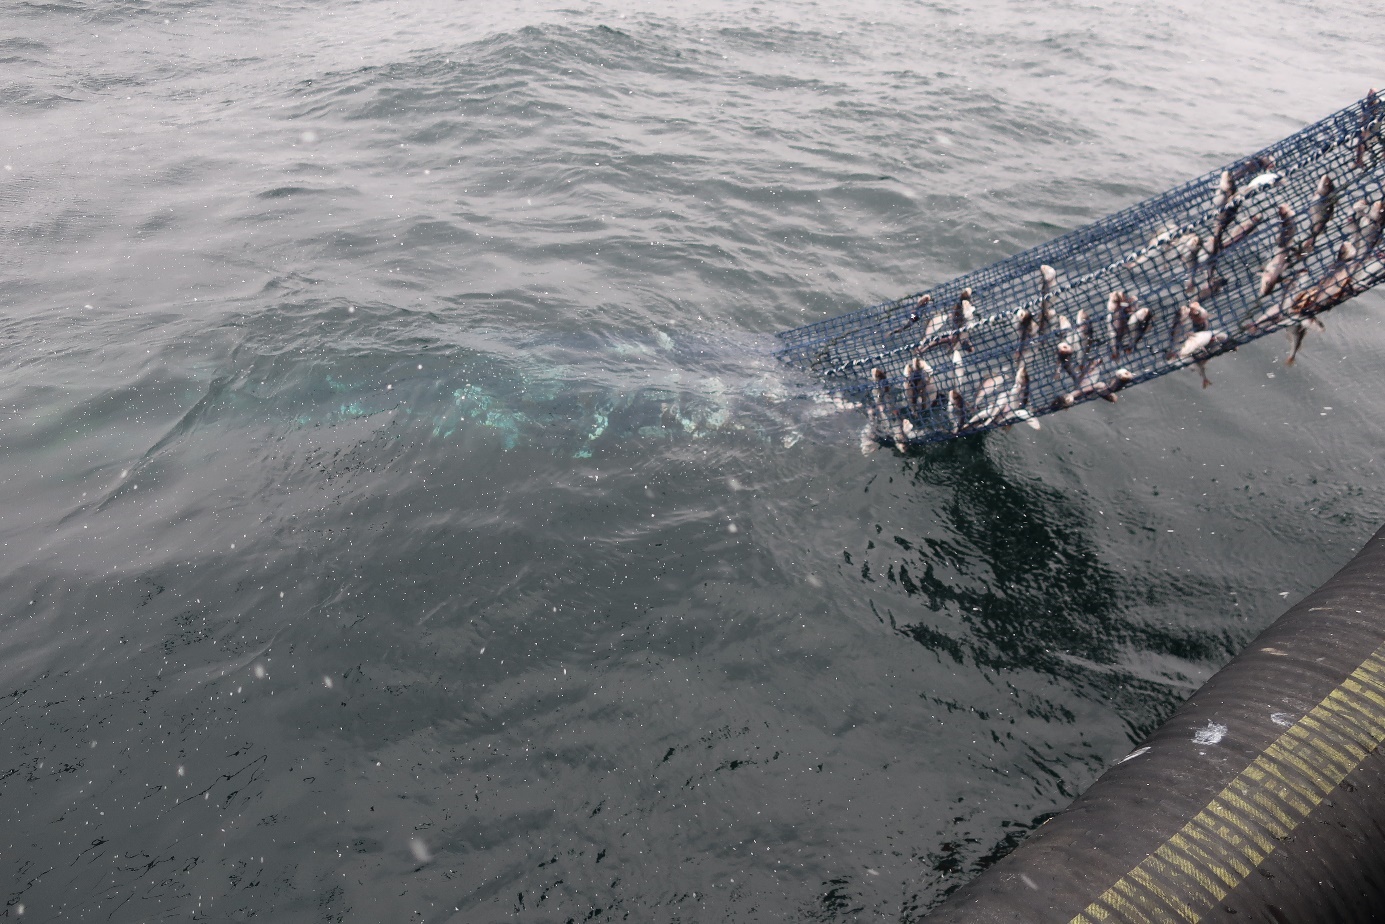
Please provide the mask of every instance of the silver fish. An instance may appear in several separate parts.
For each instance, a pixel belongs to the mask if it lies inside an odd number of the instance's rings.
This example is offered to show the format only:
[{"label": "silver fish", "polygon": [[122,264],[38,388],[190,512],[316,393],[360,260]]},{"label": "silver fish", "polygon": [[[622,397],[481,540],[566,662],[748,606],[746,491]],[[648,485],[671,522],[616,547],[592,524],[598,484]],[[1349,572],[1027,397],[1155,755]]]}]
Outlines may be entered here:
[{"label": "silver fish", "polygon": [[1079,309],[1076,318],[1076,325],[1082,358],[1081,370],[1083,374],[1096,362],[1095,337],[1094,321],[1090,312],[1085,307]]},{"label": "silver fish", "polygon": [[[1012,411],[1022,419],[1029,420],[1030,382],[1026,364],[1022,360],[1016,367],[1014,384],[1009,395],[1009,401]],[[1038,421],[1030,421],[1036,425]]]},{"label": "silver fish", "polygon": [[1263,189],[1273,187],[1282,179],[1281,175],[1270,171],[1266,171],[1255,176],[1240,189],[1240,195],[1245,196]]},{"label": "silver fish", "polygon": [[1289,206],[1282,204],[1277,208],[1281,223],[1278,249],[1262,270],[1258,293],[1262,298],[1268,296],[1278,284],[1284,273],[1290,266],[1295,213]]},{"label": "silver fish", "polygon": [[1205,255],[1203,239],[1198,234],[1189,234],[1180,239],[1177,249],[1181,260],[1188,272],[1188,281],[1184,288],[1190,295],[1204,288],[1201,278],[1200,268]]},{"label": "silver fish", "polygon": [[930,319],[925,327],[924,336],[919,345],[920,348],[925,348],[925,344],[932,340],[940,334],[944,326],[948,321],[948,317],[944,314],[939,314]]},{"label": "silver fish", "polygon": [[1152,311],[1148,306],[1141,306],[1131,313],[1128,320],[1130,335],[1130,341],[1126,348],[1126,354],[1133,352],[1152,325],[1154,318]]},{"label": "silver fish", "polygon": [[984,379],[973,398],[973,403],[978,406],[982,405],[991,395],[996,393],[1000,387],[1004,384],[1004,376],[1000,375],[991,375]]},{"label": "silver fish", "polygon": [[[1087,371],[1079,382],[1076,390],[1060,398],[1057,404],[1063,407],[1068,407],[1090,397],[1096,396],[1107,397],[1109,394],[1108,383],[1097,374],[1097,369],[1093,368]],[[1110,400],[1115,400],[1113,395]]]},{"label": "silver fish", "polygon": [[949,392],[948,401],[948,414],[953,434],[958,434],[964,429],[966,418],[966,405],[963,396],[959,390],[953,389]]},{"label": "silver fish", "polygon": [[1349,242],[1345,242],[1339,250],[1338,264],[1330,273],[1316,284],[1298,295],[1293,302],[1293,309],[1296,313],[1310,315],[1327,310],[1361,291],[1355,280],[1355,274],[1359,267],[1355,260],[1356,252]]},{"label": "silver fish", "polygon": [[1299,296],[1298,291],[1305,278],[1305,274],[1301,271],[1288,283],[1280,287],[1281,297],[1278,302],[1259,312],[1246,325],[1247,332],[1253,333],[1266,330],[1279,324],[1288,315],[1296,310],[1295,305]]},{"label": "silver fish", "polygon": [[1039,322],[1027,308],[1021,307],[1015,312],[1014,325],[1018,338],[1018,346],[1015,358],[1016,363],[1022,361],[1023,354],[1029,343],[1039,330]]},{"label": "silver fish", "polygon": [[887,425],[893,415],[894,405],[892,390],[885,371],[879,367],[871,368],[870,376],[871,384],[871,416],[879,423]]},{"label": "silver fish", "polygon": [[1108,318],[1108,323],[1112,345],[1112,358],[1118,357],[1122,350],[1128,326],[1129,309],[1131,304],[1124,292],[1116,291],[1110,294],[1107,304]]},{"label": "silver fish", "polygon": [[1000,395],[993,404],[973,417],[967,424],[971,427],[986,427],[1007,422],[1009,418],[1024,421],[1037,429],[1038,421],[1033,419],[1033,415],[1028,406],[1030,397],[1029,378],[1026,364],[1022,360],[1016,367],[1014,381],[1011,388]]},{"label": "silver fish", "polygon": [[1250,158],[1237,165],[1231,172],[1231,178],[1233,182],[1239,181],[1247,176],[1272,171],[1276,165],[1272,155],[1265,154]]},{"label": "silver fish", "polygon": [[1129,385],[1136,379],[1134,373],[1124,367],[1116,370],[1101,397],[1112,402],[1117,401],[1115,393]]},{"label": "silver fish", "polygon": [[1058,360],[1057,361],[1058,375],[1059,379],[1065,374],[1077,380],[1080,376],[1072,360],[1077,351],[1070,342],[1064,341],[1058,344],[1057,351]]},{"label": "silver fish", "polygon": [[1211,331],[1197,331],[1189,334],[1180,348],[1178,355],[1180,360],[1185,360],[1206,351],[1214,342],[1215,334]]},{"label": "silver fish", "polygon": [[1372,204],[1366,199],[1361,199],[1353,203],[1351,216],[1347,219],[1347,228],[1353,238],[1358,237],[1361,232],[1363,224]]},{"label": "silver fish", "polygon": [[1186,268],[1192,272],[1199,264],[1203,248],[1203,242],[1201,236],[1193,232],[1180,238],[1177,244],[1177,251],[1181,260]]},{"label": "silver fish", "polygon": [[1372,87],[1364,100],[1354,166],[1359,169],[1364,169],[1372,146],[1380,139],[1382,112],[1378,91]]},{"label": "silver fish", "polygon": [[1213,202],[1214,208],[1220,209],[1227,205],[1236,195],[1236,186],[1230,170],[1221,173]]},{"label": "silver fish", "polygon": [[1262,221],[1262,215],[1254,215],[1230,230],[1223,245],[1225,249],[1229,249],[1250,235]]},{"label": "silver fish", "polygon": [[1224,287],[1227,279],[1213,270],[1208,279],[1200,285],[1195,287],[1190,285],[1186,289],[1186,294],[1196,300],[1204,300],[1214,298]]},{"label": "silver fish", "polygon": [[1184,304],[1179,309],[1171,326],[1169,344],[1165,352],[1165,358],[1171,360],[1176,357],[1178,349],[1190,327],[1190,304]]},{"label": "silver fish", "polygon": [[1162,249],[1170,245],[1173,241],[1178,229],[1176,225],[1170,225],[1150,238],[1146,245],[1146,250]]},{"label": "silver fish", "polygon": [[1228,339],[1224,333],[1207,330],[1192,332],[1179,350],[1179,361],[1186,361],[1193,358],[1198,368],[1202,378],[1202,385],[1204,389],[1212,384],[1205,371],[1205,363],[1212,353]]},{"label": "silver fish", "polygon": [[1215,203],[1218,210],[1214,223],[1211,239],[1207,244],[1207,251],[1210,257],[1215,258],[1223,248],[1223,237],[1240,209],[1242,198],[1236,195],[1234,183],[1229,172],[1224,170]]},{"label": "silver fish", "polygon": [[953,309],[953,322],[955,327],[960,328],[971,322],[975,317],[975,311],[971,301],[974,292],[969,286],[961,290],[958,300]]},{"label": "silver fish", "polygon": [[1194,300],[1187,305],[1190,323],[1193,331],[1204,331],[1208,329],[1210,320],[1209,314],[1203,306],[1198,301]]},{"label": "silver fish", "polygon": [[903,324],[891,331],[892,335],[899,334],[920,321],[923,316],[924,310],[931,301],[931,295],[925,293],[917,301],[913,307],[909,315]]},{"label": "silver fish", "polygon": [[903,371],[905,402],[912,414],[919,415],[934,404],[938,396],[938,390],[934,380],[934,372],[930,365],[918,356],[906,362]]},{"label": "silver fish", "polygon": [[1030,382],[1026,364],[1022,360],[1016,367],[1014,383],[1005,400],[1009,415],[1036,430],[1042,429],[1040,423],[1034,416],[1029,406],[1030,400]]},{"label": "silver fish", "polygon": [[1359,254],[1364,255],[1375,249],[1381,238],[1382,232],[1385,227],[1385,200],[1378,200],[1369,206],[1365,214],[1357,223],[1359,239],[1354,242]]},{"label": "silver fish", "polygon": [[1301,256],[1306,256],[1312,252],[1318,238],[1331,219],[1335,210],[1336,204],[1334,185],[1329,174],[1325,173],[1318,182],[1313,200],[1310,204],[1308,212],[1309,227],[1304,240],[1298,251]]},{"label": "silver fish", "polygon": [[971,352],[973,348],[965,329],[975,318],[975,310],[971,300],[973,290],[969,287],[965,287],[959,294],[959,298],[952,311],[953,330],[953,359],[954,365],[960,372],[964,367],[963,352]]},{"label": "silver fish", "polygon": [[1294,364],[1310,325],[1315,326],[1320,330],[1325,330],[1325,326],[1317,318],[1309,318],[1302,321],[1297,322],[1287,331],[1291,345],[1290,351],[1285,360],[1285,365],[1290,367]]},{"label": "silver fish", "polygon": [[1056,313],[1053,304],[1052,293],[1057,284],[1057,272],[1051,265],[1044,264],[1039,267],[1040,277],[1040,312],[1038,322],[1038,328],[1041,333],[1049,324],[1055,321]]}]

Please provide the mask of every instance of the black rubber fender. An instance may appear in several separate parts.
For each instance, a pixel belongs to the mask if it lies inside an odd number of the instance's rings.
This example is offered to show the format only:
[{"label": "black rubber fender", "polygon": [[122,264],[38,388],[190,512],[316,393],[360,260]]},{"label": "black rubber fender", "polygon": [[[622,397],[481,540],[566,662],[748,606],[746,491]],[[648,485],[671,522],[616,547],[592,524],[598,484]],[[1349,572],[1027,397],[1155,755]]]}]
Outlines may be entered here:
[{"label": "black rubber fender", "polygon": [[1021,846],[962,888],[928,916],[928,922],[1052,922],[1056,924],[1236,922],[1296,924],[1385,920],[1385,759],[1378,749],[1385,738],[1385,532],[1383,527],[1343,569],[1277,620],[1210,680],[1142,744],[1106,771],[1085,793],[1035,831]]}]

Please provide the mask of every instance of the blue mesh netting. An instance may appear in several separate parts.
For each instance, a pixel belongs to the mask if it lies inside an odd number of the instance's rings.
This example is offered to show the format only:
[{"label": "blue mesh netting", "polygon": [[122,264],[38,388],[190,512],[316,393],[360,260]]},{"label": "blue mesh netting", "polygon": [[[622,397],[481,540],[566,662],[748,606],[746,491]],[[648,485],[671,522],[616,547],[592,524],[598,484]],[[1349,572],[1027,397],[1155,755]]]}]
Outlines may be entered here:
[{"label": "blue mesh netting", "polygon": [[1317,315],[1385,279],[1382,210],[1385,206],[1385,103],[1374,90],[1365,99],[1243,160],[1022,253],[932,289],[779,334],[778,358],[810,372],[836,397],[866,408],[876,440],[899,445],[938,441],[1024,421],[1095,398],[1113,399],[1122,388],[1205,360],[1276,330],[1292,328],[1296,346]]}]

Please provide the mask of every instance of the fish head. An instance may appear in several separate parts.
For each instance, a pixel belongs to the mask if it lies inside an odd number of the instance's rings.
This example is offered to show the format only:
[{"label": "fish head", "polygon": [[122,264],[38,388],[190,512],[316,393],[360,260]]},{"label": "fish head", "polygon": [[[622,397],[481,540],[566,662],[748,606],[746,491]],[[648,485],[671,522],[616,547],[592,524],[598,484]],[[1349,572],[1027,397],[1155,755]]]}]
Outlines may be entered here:
[{"label": "fish head", "polygon": [[1232,174],[1228,169],[1221,173],[1218,184],[1217,193],[1217,203],[1218,207],[1224,204],[1235,195],[1236,189]]}]

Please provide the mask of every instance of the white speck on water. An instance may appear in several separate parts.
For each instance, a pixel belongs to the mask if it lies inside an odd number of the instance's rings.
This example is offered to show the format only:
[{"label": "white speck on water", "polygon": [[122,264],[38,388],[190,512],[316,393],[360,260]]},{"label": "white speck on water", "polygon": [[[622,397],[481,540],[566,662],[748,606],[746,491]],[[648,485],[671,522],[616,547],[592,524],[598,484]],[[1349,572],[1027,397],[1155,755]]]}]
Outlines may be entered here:
[{"label": "white speck on water", "polygon": [[881,874],[878,870],[871,868],[865,868],[866,873],[872,876],[878,876]]},{"label": "white speck on water", "polygon": [[122,479],[127,477],[129,473],[127,468],[127,470],[123,470],[120,472],[120,476]]},{"label": "white speck on water", "polygon": [[348,313],[350,314],[354,314],[356,310],[355,306],[349,306],[348,309]]},{"label": "white speck on water", "polygon": [[308,130],[301,133],[300,138],[301,141],[306,144],[314,144],[320,139],[316,131]]},{"label": "white speck on water", "polygon": [[185,776],[185,767],[182,765],[178,765],[176,772],[178,777],[182,777]]},{"label": "white speck on water", "polygon": [[479,654],[484,654],[486,650],[486,646],[482,646],[479,650]]},{"label": "white speck on water", "polygon": [[733,523],[727,525],[727,531],[732,534],[738,533],[738,527]]},{"label": "white speck on water", "polygon": [[431,853],[425,843],[420,839],[416,837],[410,840],[410,849],[416,861],[420,863],[428,863],[431,859]]},{"label": "white speck on water", "polygon": [[1024,885],[1033,890],[1038,890],[1039,887],[1027,874],[1021,873],[1020,878]]},{"label": "white speck on water", "polygon": [[1228,729],[1225,725],[1209,721],[1206,727],[1197,731],[1193,739],[1194,743],[1201,745],[1214,745],[1219,743],[1227,733]]},{"label": "white speck on water", "polygon": [[[25,906],[22,902],[16,905],[16,912],[17,916],[22,916],[25,912]],[[10,169],[7,165],[6,170]]]},{"label": "white speck on water", "polygon": [[266,672],[264,666],[257,663],[253,669],[254,676],[258,679],[264,679]]},{"label": "white speck on water", "polygon": [[331,677],[324,675],[322,679],[324,686],[328,689],[333,689],[333,681]]},{"label": "white speck on water", "polygon": [[89,745],[90,749],[95,749],[97,746],[97,742],[94,740],[92,740]]}]

